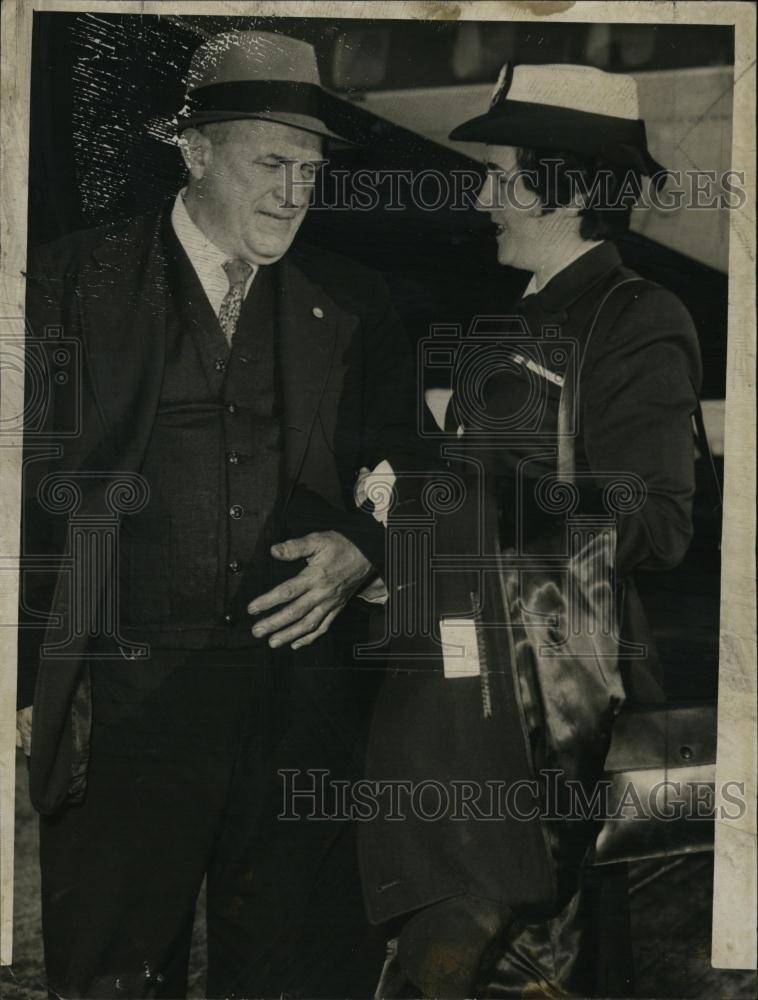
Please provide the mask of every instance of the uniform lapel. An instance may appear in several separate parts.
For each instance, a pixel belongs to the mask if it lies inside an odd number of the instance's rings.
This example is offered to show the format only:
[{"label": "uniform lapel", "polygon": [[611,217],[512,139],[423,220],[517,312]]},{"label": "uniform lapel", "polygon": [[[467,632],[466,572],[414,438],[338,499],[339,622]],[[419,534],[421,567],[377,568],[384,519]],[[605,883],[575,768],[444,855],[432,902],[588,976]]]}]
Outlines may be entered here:
[{"label": "uniform lapel", "polygon": [[279,353],[282,376],[284,445],[286,478],[285,503],[289,498],[302,466],[318,410],[333,362],[338,327],[343,315],[340,309],[321,287],[306,275],[299,264],[285,256],[279,266],[278,308],[277,312]]}]

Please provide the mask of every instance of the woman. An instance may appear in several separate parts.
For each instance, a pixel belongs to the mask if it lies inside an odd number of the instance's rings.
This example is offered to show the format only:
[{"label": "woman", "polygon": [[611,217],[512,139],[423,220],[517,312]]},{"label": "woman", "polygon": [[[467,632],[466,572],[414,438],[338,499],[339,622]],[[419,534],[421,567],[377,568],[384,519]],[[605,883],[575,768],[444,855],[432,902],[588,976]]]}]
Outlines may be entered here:
[{"label": "woman", "polygon": [[[504,66],[488,112],[456,127],[450,139],[487,144],[487,175],[476,204],[497,226],[498,261],[533,275],[516,313],[489,342],[479,328],[460,344],[444,426],[459,444],[444,473],[465,483],[465,500],[437,519],[437,552],[494,554],[499,562],[500,595],[490,571],[439,575],[434,615],[458,622],[468,613],[479,636],[476,665],[456,676],[423,657],[388,676],[375,714],[368,770],[373,779],[450,782],[503,780],[511,785],[538,777],[536,812],[514,806],[492,820],[478,805],[436,824],[414,815],[402,823],[379,819],[362,830],[362,868],[371,919],[396,918],[401,926],[378,996],[553,996],[611,990],[587,979],[586,947],[593,916],[593,887],[585,876],[598,826],[559,807],[551,817],[547,774],[559,773],[554,789],[559,806],[566,805],[567,777],[577,779],[587,801],[601,776],[614,718],[624,701],[660,697],[650,643],[631,574],[672,567],[682,559],[690,542],[695,460],[691,424],[701,373],[697,338],[688,312],[673,295],[625,268],[612,241],[624,235],[644,176],[662,171],[647,150],[634,79],[583,66]],[[555,567],[557,557],[572,578],[573,600]],[[508,631],[482,627],[504,617],[511,620]],[[566,538],[580,539],[569,559]],[[545,623],[551,615],[560,624],[552,633]],[[540,638],[560,654],[551,660]],[[588,565],[601,568],[593,583]]]}]

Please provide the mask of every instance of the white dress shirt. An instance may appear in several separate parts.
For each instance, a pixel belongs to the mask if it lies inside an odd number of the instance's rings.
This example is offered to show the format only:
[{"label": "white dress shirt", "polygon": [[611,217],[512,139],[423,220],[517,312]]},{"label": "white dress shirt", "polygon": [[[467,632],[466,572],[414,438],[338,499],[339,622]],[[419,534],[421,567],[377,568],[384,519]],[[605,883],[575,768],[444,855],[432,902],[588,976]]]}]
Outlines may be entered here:
[{"label": "white dress shirt", "polygon": [[[185,188],[177,194],[171,216],[171,222],[176,235],[191,263],[214,311],[218,317],[223,301],[230,287],[228,278],[223,268],[223,264],[233,258],[209,240],[191,219],[184,202]],[[252,270],[245,287],[246,296],[258,269],[258,265],[251,264]]]}]

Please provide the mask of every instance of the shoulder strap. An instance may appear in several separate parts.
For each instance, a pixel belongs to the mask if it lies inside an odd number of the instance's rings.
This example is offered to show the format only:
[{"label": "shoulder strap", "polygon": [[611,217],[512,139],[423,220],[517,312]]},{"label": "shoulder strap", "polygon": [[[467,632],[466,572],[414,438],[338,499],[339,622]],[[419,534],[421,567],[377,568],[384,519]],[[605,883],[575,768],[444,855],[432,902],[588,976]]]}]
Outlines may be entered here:
[{"label": "shoulder strap", "polygon": [[[636,276],[621,281],[608,290],[597,309],[590,326],[581,359],[571,358],[567,367],[559,403],[558,422],[558,446],[557,469],[559,479],[573,484],[575,477],[575,440],[577,432],[573,418],[576,410],[576,389],[581,373],[583,361],[599,318],[608,301],[617,290],[629,284],[646,281]],[[619,314],[627,303],[624,299],[619,305]]]},{"label": "shoulder strap", "polygon": [[[577,365],[576,357],[572,357],[567,368],[559,404],[558,423],[558,452],[557,471],[559,480],[573,483],[575,478],[575,446],[576,430],[572,430],[574,423],[572,419],[576,408],[576,388],[581,374],[582,364],[599,318],[608,301],[617,290],[629,284],[647,281],[636,276],[619,282],[606,293],[594,315],[585,344],[582,357]],[[709,487],[714,503],[714,512],[721,510],[723,502],[721,484],[709,444],[705,427],[702,410],[695,386],[693,384],[696,400],[696,407],[693,413],[693,421],[695,438],[708,470]],[[624,299],[619,306],[619,314],[626,304]]]}]

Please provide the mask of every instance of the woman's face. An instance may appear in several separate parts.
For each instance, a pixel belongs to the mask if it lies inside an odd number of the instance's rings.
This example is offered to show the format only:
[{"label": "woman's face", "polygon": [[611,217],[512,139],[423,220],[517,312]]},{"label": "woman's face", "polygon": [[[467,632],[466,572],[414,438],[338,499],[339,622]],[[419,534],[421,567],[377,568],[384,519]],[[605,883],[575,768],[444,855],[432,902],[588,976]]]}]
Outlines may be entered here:
[{"label": "woman's face", "polygon": [[487,176],[477,198],[477,207],[489,214],[497,229],[498,260],[500,264],[534,272],[538,272],[563,252],[568,244],[580,239],[580,221],[578,217],[582,206],[581,199],[575,196],[571,203],[558,205],[546,212],[538,195],[528,182],[537,183],[537,175],[519,166],[516,147],[490,145],[487,149]]},{"label": "woman's face", "polygon": [[477,209],[488,212],[497,229],[498,260],[500,264],[534,271],[539,260],[543,214],[539,198],[525,183],[523,172],[518,165],[516,148],[508,146],[488,146],[487,151],[487,175],[477,198]]}]

